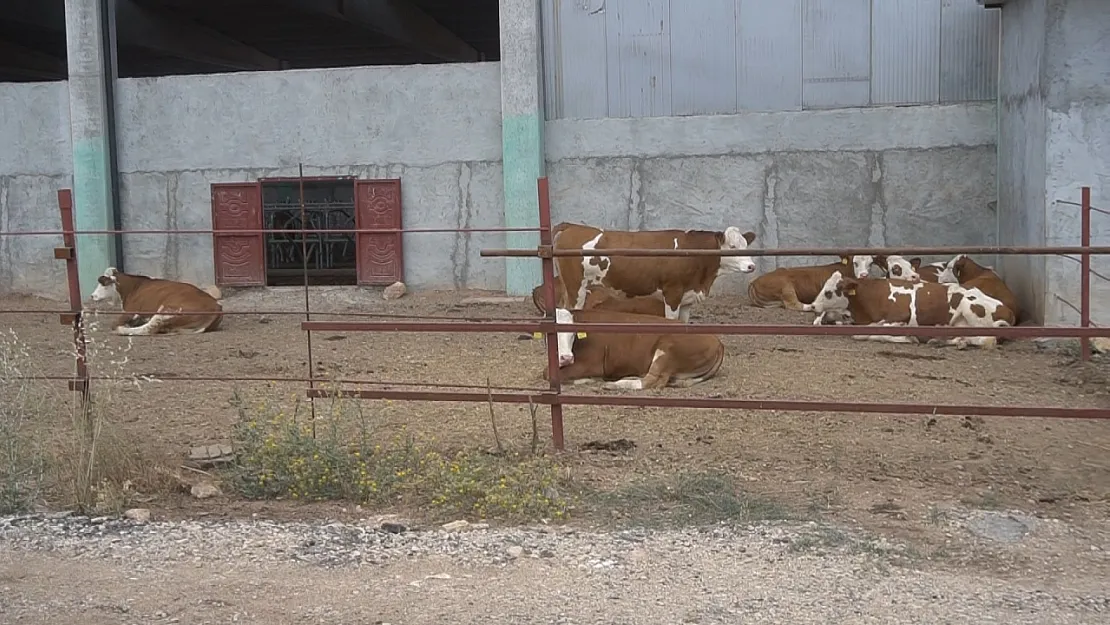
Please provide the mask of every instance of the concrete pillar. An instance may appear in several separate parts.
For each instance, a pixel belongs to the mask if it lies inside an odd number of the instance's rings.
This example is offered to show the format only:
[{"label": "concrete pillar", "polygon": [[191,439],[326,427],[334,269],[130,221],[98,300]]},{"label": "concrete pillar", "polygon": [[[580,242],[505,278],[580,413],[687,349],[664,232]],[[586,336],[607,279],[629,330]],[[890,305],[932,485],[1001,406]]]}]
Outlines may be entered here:
[{"label": "concrete pillar", "polygon": [[[114,225],[112,155],[109,127],[111,121],[107,91],[107,79],[114,80],[114,68],[104,34],[109,25],[105,21],[104,0],[65,0],[66,39],[68,67],[68,87],[70,103],[70,126],[73,156],[73,192],[75,208],[75,222],[77,230],[97,230],[112,229]],[[85,235],[76,237],[82,295],[88,296],[95,287],[96,280],[106,267],[116,263],[116,238],[110,235]]]},{"label": "concrete pillar", "polygon": [[[539,226],[536,181],[545,174],[543,141],[544,123],[542,92],[540,8],[539,0],[499,0],[500,34],[504,197],[504,227],[535,227]],[[525,295],[542,280],[540,260],[525,258],[508,258],[506,262],[506,292],[510,295]],[[507,233],[506,240],[508,248],[532,248],[539,244],[539,233]]]}]

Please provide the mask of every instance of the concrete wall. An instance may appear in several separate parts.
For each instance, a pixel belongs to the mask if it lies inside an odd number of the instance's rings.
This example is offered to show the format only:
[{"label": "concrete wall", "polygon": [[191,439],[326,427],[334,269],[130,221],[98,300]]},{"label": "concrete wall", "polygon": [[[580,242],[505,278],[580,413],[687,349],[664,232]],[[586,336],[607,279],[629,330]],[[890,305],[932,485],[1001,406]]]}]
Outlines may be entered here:
[{"label": "concrete wall", "polygon": [[[1081,186],[1092,186],[1093,205],[1110,210],[1110,4],[1103,0],[1049,0],[1045,17],[1046,43],[1046,83],[1045,120],[1047,131],[1045,150],[1045,177],[1047,238],[1050,245],[1077,245],[1080,237],[1080,210],[1059,200],[1079,202]],[[1076,305],[1080,303],[1080,271],[1076,262],[1057,257],[1047,259],[1047,293],[1046,322],[1078,323],[1078,314],[1057,299],[1057,295]],[[1096,323],[1110,324],[1110,283],[1092,276],[1092,316]],[[1110,244],[1110,217],[1094,214],[1092,218],[1092,239],[1095,244]],[[1110,275],[1110,257],[1094,256],[1092,266],[1103,275]],[[1007,3],[1004,14],[1011,9]]]},{"label": "concrete wall", "polygon": [[[1042,56],[1045,39],[1044,24],[1046,0],[1023,0],[1007,3],[1002,11],[1002,36],[999,86],[998,181],[999,243],[1004,245],[1045,246],[1045,144],[1046,132],[1044,94],[1045,84]],[[1034,256],[1000,256],[996,265],[1024,308],[1036,319],[1042,319],[1045,311],[1045,258]]]},{"label": "concrete wall", "polygon": [[[57,201],[57,190],[71,185],[72,159],[69,126],[69,101],[66,82],[0,84],[0,219],[0,231],[59,230],[61,226]],[[52,248],[61,245],[61,237],[36,236],[32,237],[0,237],[0,292],[18,292],[42,295],[64,295],[65,267],[63,262],[54,260]]]},{"label": "concrete wall", "polygon": [[[125,226],[134,229],[211,229],[210,183],[248,181],[271,176],[295,176],[302,161],[306,176],[333,175],[402,179],[404,227],[496,227],[502,224],[500,77],[497,63],[479,63],[243,73],[120,80],[118,90],[118,157],[121,174],[120,193]],[[404,240],[405,281],[418,288],[504,288],[504,264],[498,259],[480,259],[481,247],[503,247],[504,235],[408,234]],[[212,236],[128,236],[123,243],[128,270],[210,284],[213,280]]]},{"label": "concrete wall", "polygon": [[[660,118],[549,121],[545,128],[554,220],[574,220],[615,228],[722,228],[732,224],[757,232],[756,247],[783,247],[992,244],[996,241],[995,188],[996,152],[995,104],[900,107]],[[814,262],[813,257],[760,258],[760,270]],[[723,293],[746,288],[746,278],[732,277],[718,282]]]}]

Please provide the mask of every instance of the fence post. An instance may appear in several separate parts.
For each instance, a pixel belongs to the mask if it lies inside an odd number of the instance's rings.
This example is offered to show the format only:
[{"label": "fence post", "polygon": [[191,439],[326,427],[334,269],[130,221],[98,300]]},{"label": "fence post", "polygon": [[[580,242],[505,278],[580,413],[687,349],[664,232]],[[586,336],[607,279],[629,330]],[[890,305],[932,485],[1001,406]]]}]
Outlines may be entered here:
[{"label": "fence post", "polygon": [[80,413],[87,418],[89,414],[89,376],[87,366],[87,344],[82,314],[82,297],[80,286],[75,235],[72,190],[61,188],[58,192],[58,202],[63,233],[63,246],[54,249],[54,259],[65,260],[70,312],[61,315],[60,321],[62,325],[72,325],[75,365],[75,377],[68,382],[70,390],[77,393]]},{"label": "fence post", "polygon": [[[1090,291],[1091,257],[1090,253],[1091,189],[1087,185],[1081,188],[1081,245],[1084,249],[1081,255],[1081,327],[1086,328],[1090,327]],[[1081,361],[1089,361],[1091,357],[1091,348],[1089,336],[1080,337],[1080,355]]]},{"label": "fence post", "polygon": [[[537,180],[539,200],[540,254],[542,265],[546,314],[549,321],[555,323],[555,309],[557,305],[557,296],[554,284],[554,262],[551,253],[552,242],[549,185],[548,177],[542,177]],[[552,434],[554,447],[558,451],[564,451],[563,407],[559,397],[561,390],[557,338],[557,331],[546,332],[546,343],[550,388],[554,395],[551,405]]]}]

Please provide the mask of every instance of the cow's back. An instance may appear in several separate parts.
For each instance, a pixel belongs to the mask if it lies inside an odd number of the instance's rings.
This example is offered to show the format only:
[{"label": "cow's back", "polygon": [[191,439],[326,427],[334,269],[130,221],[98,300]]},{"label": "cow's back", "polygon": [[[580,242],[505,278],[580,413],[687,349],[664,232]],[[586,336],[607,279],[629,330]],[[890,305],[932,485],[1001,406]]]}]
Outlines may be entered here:
[{"label": "cow's back", "polygon": [[864,324],[881,321],[889,323],[908,323],[912,321],[919,325],[947,325],[949,320],[948,307],[948,289],[944,285],[926,282],[913,282],[899,279],[867,278],[858,280],[855,295],[848,295],[853,305],[850,309],[856,322]]},{"label": "cow's back", "polygon": [[162,307],[189,312],[220,312],[223,308],[212,296],[193,285],[186,283],[152,278],[142,282],[130,293],[123,305],[125,311],[134,311],[152,314]]},{"label": "cow's back", "polygon": [[[582,359],[600,363],[606,363],[606,373],[612,377],[637,376],[645,375],[649,366],[662,334],[658,333],[633,334],[596,332],[585,330],[586,337],[576,339],[574,350],[576,359]],[[585,323],[614,323],[631,324],[660,323],[682,325],[680,321],[639,314],[607,310],[590,309],[572,311],[575,322]]]},{"label": "cow's back", "polygon": [[1020,309],[1017,299],[1009,288],[1001,278],[991,270],[988,270],[981,275],[971,279],[959,286],[968,289],[977,288],[986,295],[1000,301],[1014,315],[1015,319],[1020,319]]}]

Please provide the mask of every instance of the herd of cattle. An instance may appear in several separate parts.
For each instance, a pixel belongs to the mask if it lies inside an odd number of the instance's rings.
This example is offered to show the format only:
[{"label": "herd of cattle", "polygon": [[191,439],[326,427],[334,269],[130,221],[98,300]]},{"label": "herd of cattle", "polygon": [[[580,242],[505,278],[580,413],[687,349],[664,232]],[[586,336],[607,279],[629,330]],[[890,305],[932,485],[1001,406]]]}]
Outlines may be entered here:
[{"label": "herd of cattle", "polygon": [[[947,261],[922,266],[920,259],[895,256],[841,256],[837,263],[776,269],[750,281],[747,293],[753,307],[781,306],[791,310],[816,313],[814,324],[898,326],[956,326],[988,328],[1017,325],[1020,313],[1015,297],[993,269],[978,264],[964,254]],[[754,273],[757,267],[749,255],[696,256],[556,256],[556,323],[687,323],[693,306],[706,299],[718,275]],[[606,380],[606,388],[631,389],[691,386],[717,375],[726,350],[718,337],[710,335],[650,333],[638,334],[558,332],[557,339],[561,379],[569,381]],[[217,329],[222,318],[221,295],[216,286],[203,290],[188,283],[131,274],[108,268],[99,278],[91,299],[102,303],[118,295],[124,308],[113,331],[126,336],[196,333]],[[683,230],[620,231],[563,222],[551,229],[554,250],[658,249],[746,251],[756,235],[733,226],[721,231]],[[942,345],[994,347],[995,337],[957,337],[927,341]],[[894,342],[921,342],[914,336],[861,335],[853,338]],[[548,315],[542,284],[533,290],[533,303],[542,314]],[[879,267],[886,277],[871,277],[872,267]]]}]

